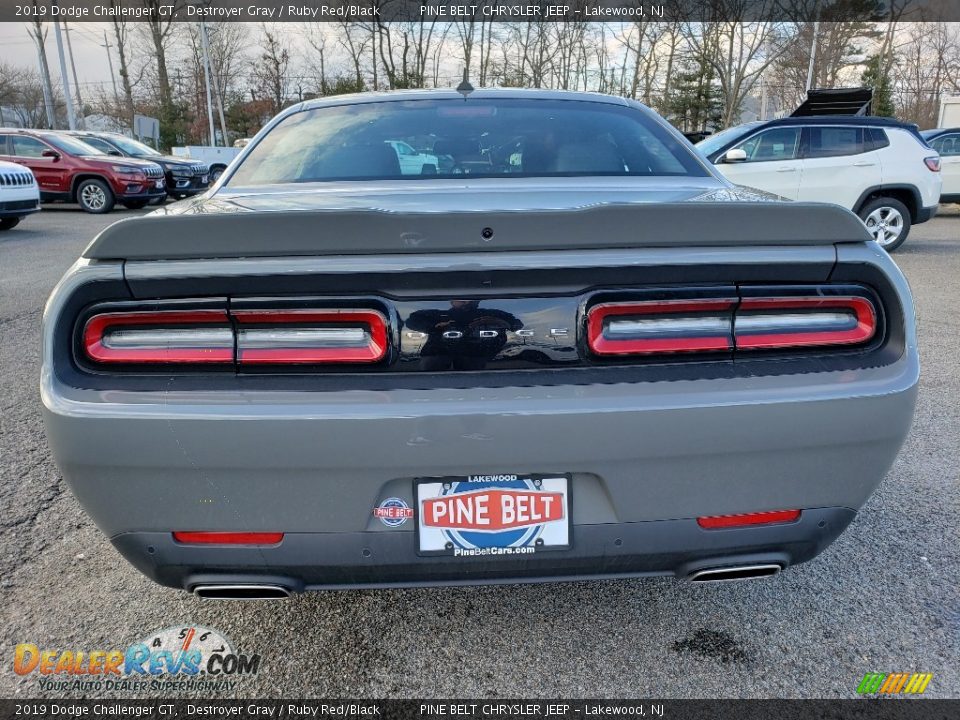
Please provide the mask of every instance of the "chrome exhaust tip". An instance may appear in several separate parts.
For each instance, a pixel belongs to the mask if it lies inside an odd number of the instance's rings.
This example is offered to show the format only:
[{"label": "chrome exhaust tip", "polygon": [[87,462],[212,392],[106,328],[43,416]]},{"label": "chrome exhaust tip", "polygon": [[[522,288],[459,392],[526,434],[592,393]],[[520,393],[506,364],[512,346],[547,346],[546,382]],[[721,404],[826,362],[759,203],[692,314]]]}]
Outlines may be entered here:
[{"label": "chrome exhaust tip", "polygon": [[203,584],[193,587],[193,593],[204,600],[280,600],[289,598],[291,594],[290,589],[280,585],[268,584]]},{"label": "chrome exhaust tip", "polygon": [[689,581],[698,583],[711,582],[719,582],[755,579],[775,576],[782,570],[782,566],[778,564],[764,564],[760,565],[733,566],[709,568],[697,571],[689,576]]}]

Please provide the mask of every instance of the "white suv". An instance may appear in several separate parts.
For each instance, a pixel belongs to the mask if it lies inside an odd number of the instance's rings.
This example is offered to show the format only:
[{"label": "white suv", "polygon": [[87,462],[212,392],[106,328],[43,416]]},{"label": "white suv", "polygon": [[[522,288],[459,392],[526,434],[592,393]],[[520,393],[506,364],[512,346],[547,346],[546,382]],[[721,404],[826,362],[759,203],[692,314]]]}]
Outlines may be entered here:
[{"label": "white suv", "polygon": [[16,226],[23,217],[40,209],[40,200],[39,189],[31,170],[21,165],[9,162],[0,161],[0,230],[7,230]]},{"label": "white suv", "polygon": [[738,126],[705,138],[696,146],[734,183],[767,191],[794,200],[839,204],[858,214],[881,246],[891,252],[907,239],[911,225],[928,221],[936,212],[941,192],[940,156],[922,138],[915,127],[886,118],[835,116],[795,117]]}]

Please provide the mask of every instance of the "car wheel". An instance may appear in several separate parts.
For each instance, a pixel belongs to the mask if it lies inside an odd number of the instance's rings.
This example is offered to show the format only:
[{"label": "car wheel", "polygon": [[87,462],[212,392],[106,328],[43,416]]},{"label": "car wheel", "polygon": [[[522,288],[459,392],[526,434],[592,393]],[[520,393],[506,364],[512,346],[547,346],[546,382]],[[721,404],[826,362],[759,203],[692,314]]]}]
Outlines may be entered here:
[{"label": "car wheel", "polygon": [[211,185],[215,183],[223,173],[226,168],[222,166],[216,166],[211,168],[209,174],[209,184]]},{"label": "car wheel", "polygon": [[180,194],[172,192],[168,192],[166,196],[174,201],[177,201],[183,198],[184,196]]},{"label": "car wheel", "polygon": [[102,214],[110,212],[113,208],[115,200],[109,187],[103,181],[96,179],[90,179],[82,181],[77,189],[77,201],[83,211],[94,214]]},{"label": "car wheel", "polygon": [[876,242],[888,252],[892,252],[905,242],[911,229],[911,217],[908,209],[901,201],[888,197],[881,197],[870,201],[861,209],[859,215]]},{"label": "car wheel", "polygon": [[18,225],[21,219],[20,217],[9,217],[0,219],[0,231],[4,230],[8,230],[13,228]]},{"label": "car wheel", "polygon": [[149,201],[148,199],[138,199],[136,200],[132,200],[124,201],[123,205],[129,209],[137,210],[145,207]]}]

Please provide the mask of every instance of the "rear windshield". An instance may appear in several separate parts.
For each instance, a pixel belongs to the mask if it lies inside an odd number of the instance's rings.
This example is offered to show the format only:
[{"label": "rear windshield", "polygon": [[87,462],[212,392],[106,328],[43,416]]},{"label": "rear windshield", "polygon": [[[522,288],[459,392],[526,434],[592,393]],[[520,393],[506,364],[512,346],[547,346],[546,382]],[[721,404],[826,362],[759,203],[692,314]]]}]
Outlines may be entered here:
[{"label": "rear windshield", "polygon": [[601,102],[514,100],[428,100],[377,102],[310,109],[287,117],[252,149],[227,184],[242,186],[337,180],[413,179],[427,177],[704,176],[709,173],[675,136],[639,110]]}]

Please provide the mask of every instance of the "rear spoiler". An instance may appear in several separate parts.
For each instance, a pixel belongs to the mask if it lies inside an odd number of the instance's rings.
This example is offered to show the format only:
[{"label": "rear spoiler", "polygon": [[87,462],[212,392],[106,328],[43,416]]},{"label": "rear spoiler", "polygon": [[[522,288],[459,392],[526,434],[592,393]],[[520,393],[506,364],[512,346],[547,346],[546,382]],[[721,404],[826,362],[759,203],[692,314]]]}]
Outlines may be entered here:
[{"label": "rear spoiler", "polygon": [[682,202],[678,203],[601,205],[577,209],[487,212],[397,212],[377,210],[331,210],[248,212],[146,216],[122,220],[106,228],[84,251],[84,258],[102,260],[157,260],[423,253],[529,251],[663,247],[802,246],[865,242],[872,239],[859,218],[840,206],[809,203],[767,202]]}]

